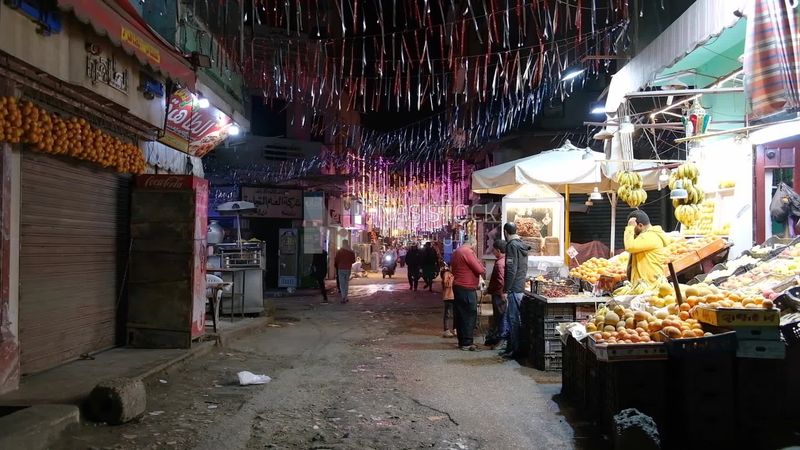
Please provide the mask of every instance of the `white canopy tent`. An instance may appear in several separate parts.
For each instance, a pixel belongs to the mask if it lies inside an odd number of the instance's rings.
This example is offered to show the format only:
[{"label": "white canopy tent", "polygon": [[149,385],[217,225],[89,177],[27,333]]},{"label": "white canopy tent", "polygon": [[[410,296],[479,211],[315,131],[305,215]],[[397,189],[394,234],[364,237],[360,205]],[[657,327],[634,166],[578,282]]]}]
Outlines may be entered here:
[{"label": "white canopy tent", "polygon": [[[579,148],[567,141],[562,147],[508,162],[477,171],[472,174],[472,191],[479,194],[495,194],[518,198],[525,197],[543,199],[562,198],[561,194],[590,194],[596,186],[600,192],[608,193],[612,205],[611,249],[613,254],[616,231],[614,226],[616,213],[616,183],[612,180],[618,170],[635,170],[643,176],[644,189],[654,189],[659,185],[658,180],[659,168],[668,161],[647,160],[624,162],[620,160],[608,161],[604,153],[596,152],[588,148]],[[565,204],[565,228],[569,229],[569,207]]]},{"label": "white canopy tent", "polygon": [[579,148],[567,141],[562,147],[505,163],[477,171],[472,174],[472,190],[477,193],[506,195],[525,185],[544,185],[557,192],[566,193],[568,185],[570,193],[590,193],[596,186],[601,192],[610,191],[613,187],[610,179],[603,174],[601,161],[605,160],[605,154],[586,148]]}]

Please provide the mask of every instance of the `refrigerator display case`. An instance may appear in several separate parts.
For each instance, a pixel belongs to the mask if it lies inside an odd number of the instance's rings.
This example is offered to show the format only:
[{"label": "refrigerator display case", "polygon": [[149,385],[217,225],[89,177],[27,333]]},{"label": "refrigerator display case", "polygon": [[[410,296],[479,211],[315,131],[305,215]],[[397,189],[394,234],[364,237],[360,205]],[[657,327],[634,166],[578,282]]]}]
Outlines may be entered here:
[{"label": "refrigerator display case", "polygon": [[194,176],[163,175],[141,175],[136,178],[132,197],[130,222],[132,242],[128,288],[127,342],[129,346],[143,348],[189,348],[192,340],[201,337],[205,332],[206,292],[206,257],[208,181]]}]

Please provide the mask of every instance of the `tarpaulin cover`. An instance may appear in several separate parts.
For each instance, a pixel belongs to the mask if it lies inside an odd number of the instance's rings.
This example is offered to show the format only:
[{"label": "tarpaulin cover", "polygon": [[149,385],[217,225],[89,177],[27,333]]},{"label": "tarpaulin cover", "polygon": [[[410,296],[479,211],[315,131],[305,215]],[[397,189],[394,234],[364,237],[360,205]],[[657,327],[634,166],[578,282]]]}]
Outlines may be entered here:
[{"label": "tarpaulin cover", "polygon": [[578,148],[568,141],[560,148],[501,164],[474,172],[472,176],[472,190],[477,193],[508,194],[516,190],[521,186],[538,184],[549,186],[558,192],[564,192],[566,184],[570,186],[570,193],[589,193],[597,186],[601,191],[611,189],[611,182],[602,173],[602,164],[597,162],[605,160],[605,154],[585,148]]}]

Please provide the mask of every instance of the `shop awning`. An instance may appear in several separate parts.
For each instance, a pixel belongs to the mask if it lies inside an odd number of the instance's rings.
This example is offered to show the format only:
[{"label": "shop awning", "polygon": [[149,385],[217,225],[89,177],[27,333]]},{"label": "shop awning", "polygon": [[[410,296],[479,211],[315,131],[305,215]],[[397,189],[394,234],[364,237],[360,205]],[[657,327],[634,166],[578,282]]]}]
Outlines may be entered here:
[{"label": "shop awning", "polygon": [[565,186],[569,184],[571,193],[590,193],[595,186],[602,190],[608,190],[612,184],[603,174],[601,161],[605,160],[605,154],[592,151],[587,148],[578,148],[568,141],[560,148],[501,164],[474,172],[472,176],[472,190],[477,193],[508,194],[525,185],[546,185],[558,192],[565,192]]},{"label": "shop awning", "polygon": [[698,0],[657,38],[616,73],[612,77],[606,102],[606,111],[615,111],[622,104],[627,93],[637,91],[654,79],[661,70],[674,64],[696,48],[713,39],[725,29],[734,25],[740,19],[733,13],[744,8],[746,0]]},{"label": "shop awning", "polygon": [[116,45],[123,49],[129,54],[136,57],[140,62],[167,77],[179,82],[186,87],[193,89],[196,79],[195,72],[187,60],[175,50],[154,37],[151,31],[119,7],[113,7],[101,0],[58,0],[58,7],[65,11],[72,11],[79,20],[92,26],[97,33],[108,37]]}]

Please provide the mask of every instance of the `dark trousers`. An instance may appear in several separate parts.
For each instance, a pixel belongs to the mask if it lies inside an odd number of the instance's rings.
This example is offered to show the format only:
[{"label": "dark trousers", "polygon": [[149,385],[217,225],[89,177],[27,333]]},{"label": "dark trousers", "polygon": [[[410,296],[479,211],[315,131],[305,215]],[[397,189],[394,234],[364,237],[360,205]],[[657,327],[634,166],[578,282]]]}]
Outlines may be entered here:
[{"label": "dark trousers", "polygon": [[473,345],[474,330],[476,325],[477,317],[477,297],[476,290],[458,286],[454,286],[454,320],[458,336],[458,342],[460,347]]},{"label": "dark trousers", "polygon": [[328,301],[327,292],[325,284],[325,277],[323,276],[321,277],[317,277],[318,286],[319,286],[323,299],[323,301],[327,302]]},{"label": "dark trousers", "polygon": [[455,329],[455,325],[454,320],[450,320],[453,325],[454,326],[448,327],[448,320],[454,318],[454,300],[444,300],[443,325],[443,332],[451,329]]},{"label": "dark trousers", "polygon": [[510,328],[509,318],[507,314],[507,305],[503,303],[502,295],[496,294],[492,294],[493,319],[492,322],[492,334],[496,341],[504,340],[508,339]]},{"label": "dark trousers", "polygon": [[420,276],[420,268],[417,266],[408,266],[408,275],[409,285],[411,289],[416,290],[418,285],[418,283]]}]

